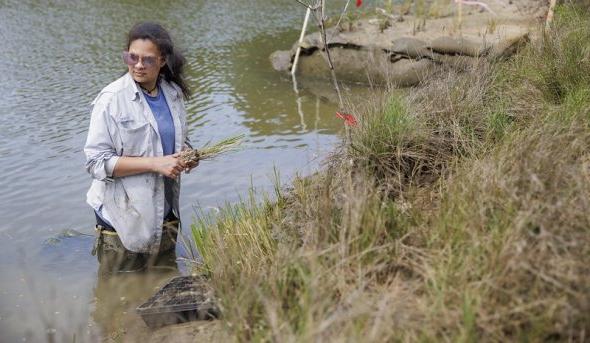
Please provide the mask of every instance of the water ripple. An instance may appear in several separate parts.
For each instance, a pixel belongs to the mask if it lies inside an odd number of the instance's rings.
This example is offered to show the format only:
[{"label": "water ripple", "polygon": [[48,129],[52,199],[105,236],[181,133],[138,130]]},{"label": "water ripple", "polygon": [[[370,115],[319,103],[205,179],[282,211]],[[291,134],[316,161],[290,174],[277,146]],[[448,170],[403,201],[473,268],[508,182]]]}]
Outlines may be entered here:
[{"label": "water ripple", "polygon": [[[85,203],[85,195],[91,181],[84,168],[83,148],[90,118],[90,103],[103,87],[120,76],[126,69],[120,58],[125,42],[125,33],[133,23],[142,20],[158,20],[169,28],[187,60],[187,80],[193,95],[187,103],[189,133],[195,147],[219,140],[233,134],[243,133],[247,135],[243,150],[201,164],[195,172],[183,177],[182,206],[183,220],[190,223],[194,205],[213,206],[237,200],[251,185],[272,188],[272,171],[275,166],[288,176],[317,168],[317,160],[336,143],[341,124],[332,116],[336,107],[309,93],[301,92],[299,98],[294,94],[290,81],[272,71],[268,57],[273,50],[289,48],[296,37],[303,15],[301,8],[293,2],[281,0],[225,1],[184,0],[169,2],[74,0],[4,0],[0,6],[0,37],[2,41],[0,65],[0,168],[0,236],[11,238],[0,240],[2,256],[13,256],[18,249],[39,251],[44,241],[55,232],[70,228],[86,233],[92,233],[92,211]],[[22,326],[14,316],[7,316],[3,306],[1,311],[3,340],[18,341]],[[14,281],[17,267],[9,267],[9,259],[1,258],[0,269],[10,270],[0,282],[0,289],[16,290],[20,285]],[[70,275],[66,267],[49,253],[41,268],[43,274]],[[77,279],[92,284],[94,273],[93,259],[84,259],[77,267],[88,272]],[[88,250],[89,241],[85,240],[78,248]],[[79,305],[84,306],[92,300],[84,298]],[[30,264],[38,263],[34,254]],[[0,293],[0,303],[7,301]],[[78,318],[85,323],[89,318]]]}]

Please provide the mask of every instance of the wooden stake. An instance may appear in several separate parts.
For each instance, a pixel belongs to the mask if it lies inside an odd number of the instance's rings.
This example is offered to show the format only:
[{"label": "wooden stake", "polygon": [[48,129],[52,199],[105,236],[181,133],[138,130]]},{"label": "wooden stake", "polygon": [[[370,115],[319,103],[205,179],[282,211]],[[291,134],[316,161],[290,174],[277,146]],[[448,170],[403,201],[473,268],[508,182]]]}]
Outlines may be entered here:
[{"label": "wooden stake", "polygon": [[291,73],[293,76],[295,75],[299,57],[301,50],[301,44],[303,40],[311,11],[312,10],[308,7],[306,11],[306,13],[303,25],[298,44],[292,68]]}]

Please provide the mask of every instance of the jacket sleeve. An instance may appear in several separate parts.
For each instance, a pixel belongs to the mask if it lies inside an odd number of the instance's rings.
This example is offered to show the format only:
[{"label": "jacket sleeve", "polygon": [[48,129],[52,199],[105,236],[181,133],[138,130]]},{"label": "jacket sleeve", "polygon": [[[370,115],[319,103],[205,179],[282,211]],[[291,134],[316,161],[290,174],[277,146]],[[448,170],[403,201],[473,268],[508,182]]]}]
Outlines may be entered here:
[{"label": "jacket sleeve", "polygon": [[112,177],[113,171],[119,157],[116,152],[113,136],[116,131],[116,124],[112,116],[110,115],[112,94],[106,93],[102,93],[94,100],[88,134],[84,150],[86,157],[86,162],[85,167],[89,174],[95,179],[101,181],[112,181]]}]

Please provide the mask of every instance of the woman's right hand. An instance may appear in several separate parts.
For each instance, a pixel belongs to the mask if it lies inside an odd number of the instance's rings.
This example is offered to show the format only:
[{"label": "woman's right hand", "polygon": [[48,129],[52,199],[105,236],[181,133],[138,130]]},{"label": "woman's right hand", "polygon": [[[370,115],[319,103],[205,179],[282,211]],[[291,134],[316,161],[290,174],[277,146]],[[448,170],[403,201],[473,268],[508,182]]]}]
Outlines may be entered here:
[{"label": "woman's right hand", "polygon": [[175,180],[186,167],[186,164],[178,158],[178,154],[174,154],[160,157],[153,157],[152,164],[153,171],[160,174]]}]

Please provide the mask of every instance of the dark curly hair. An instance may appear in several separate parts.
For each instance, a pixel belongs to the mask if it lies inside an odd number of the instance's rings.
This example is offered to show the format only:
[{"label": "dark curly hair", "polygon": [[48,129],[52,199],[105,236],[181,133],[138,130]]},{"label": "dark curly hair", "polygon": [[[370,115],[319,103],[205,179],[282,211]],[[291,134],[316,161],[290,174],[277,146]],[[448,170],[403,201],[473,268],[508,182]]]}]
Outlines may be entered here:
[{"label": "dark curly hair", "polygon": [[175,48],[170,35],[164,27],[157,23],[151,22],[143,22],[137,24],[132,27],[128,34],[127,49],[128,50],[132,42],[138,39],[147,39],[154,43],[158,48],[161,54],[166,60],[166,64],[160,71],[160,76],[169,82],[173,82],[179,86],[183,93],[185,99],[190,99],[190,90],[184,78],[184,67],[187,61],[182,54]]}]

